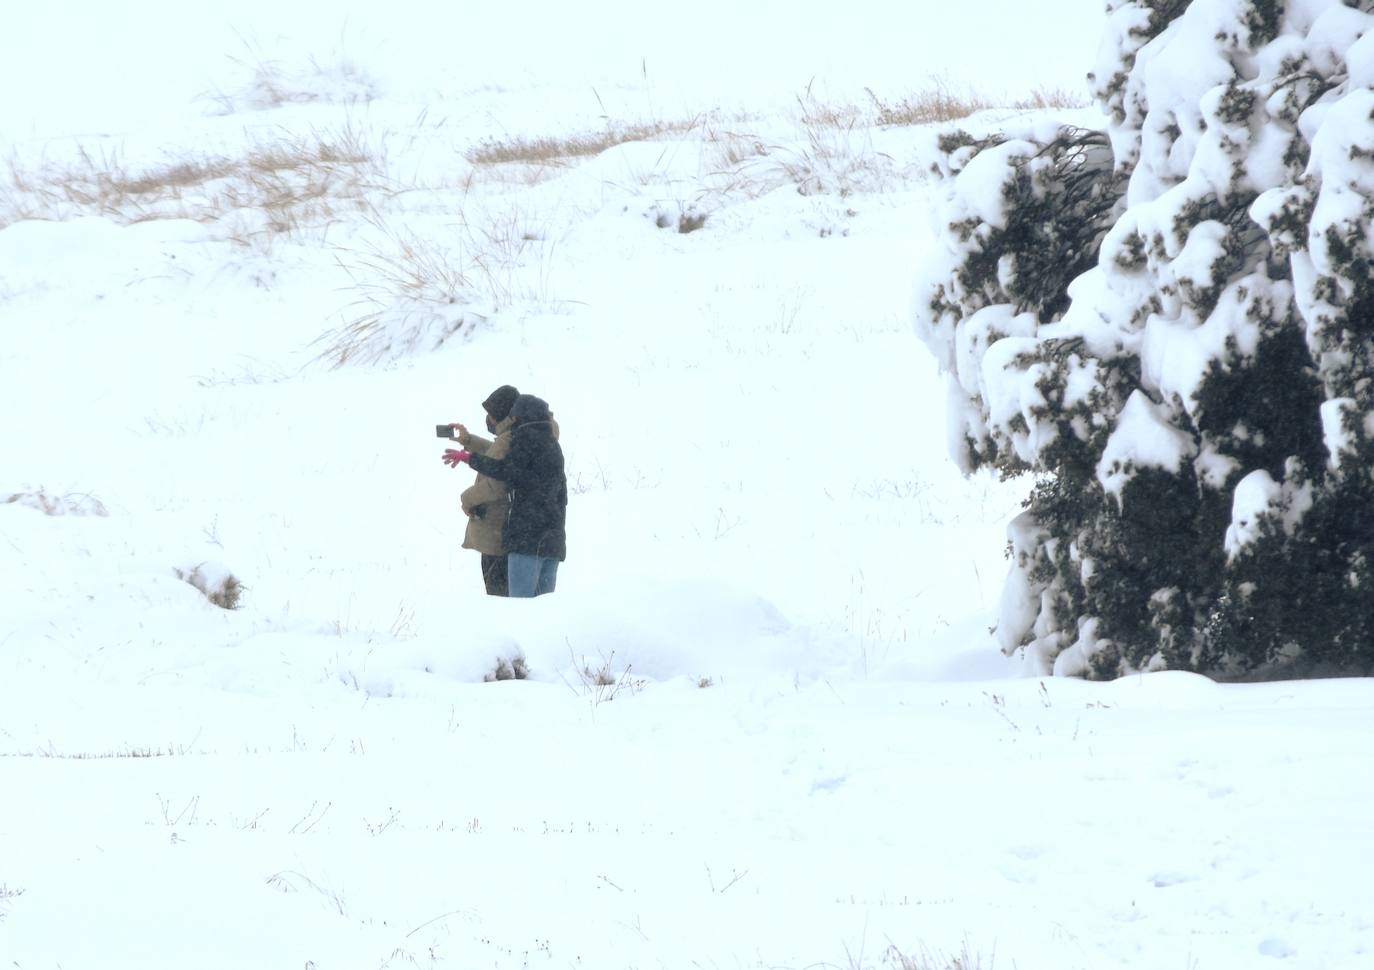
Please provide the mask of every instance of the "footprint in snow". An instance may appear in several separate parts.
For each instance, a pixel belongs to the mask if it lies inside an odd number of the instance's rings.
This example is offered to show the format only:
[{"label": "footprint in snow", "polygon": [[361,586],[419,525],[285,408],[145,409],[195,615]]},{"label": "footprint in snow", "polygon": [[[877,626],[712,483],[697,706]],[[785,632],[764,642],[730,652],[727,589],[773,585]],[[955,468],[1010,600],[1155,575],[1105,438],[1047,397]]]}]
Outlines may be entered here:
[{"label": "footprint in snow", "polygon": [[1263,955],[1282,959],[1295,956],[1297,952],[1295,948],[1286,942],[1275,938],[1269,938],[1262,941],[1259,945],[1259,952]]},{"label": "footprint in snow", "polygon": [[1018,862],[1010,862],[999,866],[998,871],[1008,882],[1024,885],[1035,885],[1038,881],[1037,867]]},{"label": "footprint in snow", "polygon": [[1196,874],[1173,871],[1158,872],[1150,877],[1151,884],[1158,888],[1164,888],[1195,881],[1199,878]]}]

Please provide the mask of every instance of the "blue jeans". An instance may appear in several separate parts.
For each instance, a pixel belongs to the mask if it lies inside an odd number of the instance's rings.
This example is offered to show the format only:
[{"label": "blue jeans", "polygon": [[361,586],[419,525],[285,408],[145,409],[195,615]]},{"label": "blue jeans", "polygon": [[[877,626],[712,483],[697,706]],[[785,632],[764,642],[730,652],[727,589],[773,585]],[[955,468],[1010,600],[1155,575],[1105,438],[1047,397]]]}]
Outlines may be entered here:
[{"label": "blue jeans", "polygon": [[510,553],[507,557],[508,568],[509,596],[517,598],[528,598],[554,592],[559,560],[520,553]]}]

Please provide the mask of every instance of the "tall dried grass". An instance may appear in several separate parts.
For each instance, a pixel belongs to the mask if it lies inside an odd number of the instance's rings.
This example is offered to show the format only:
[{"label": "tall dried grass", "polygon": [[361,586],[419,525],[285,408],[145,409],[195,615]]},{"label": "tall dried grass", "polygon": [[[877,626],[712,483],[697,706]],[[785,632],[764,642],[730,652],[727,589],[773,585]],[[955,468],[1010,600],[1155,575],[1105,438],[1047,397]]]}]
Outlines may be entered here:
[{"label": "tall dried grass", "polygon": [[315,358],[333,368],[352,363],[372,364],[408,354],[435,350],[455,334],[484,320],[494,308],[482,304],[462,256],[436,240],[423,238],[408,230],[393,231],[380,225],[386,241],[360,250],[343,250],[337,258],[341,267],[348,273],[355,298],[344,310],[345,323],[318,338],[321,349]]},{"label": "tall dried grass", "polygon": [[261,214],[261,229],[276,234],[332,223],[341,212],[367,208],[372,197],[392,191],[386,171],[385,142],[348,122],[335,129],[293,133],[280,131],[250,142],[239,154],[175,155],[139,167],[128,162],[118,150],[79,148],[72,161],[27,170],[11,157],[6,175],[0,182],[0,228],[25,218],[60,220],[95,215],[122,224],[159,219],[188,219],[210,223],[230,213],[251,210]]},{"label": "tall dried grass", "polygon": [[885,127],[908,126],[942,123],[962,119],[981,111],[997,109],[1028,110],[1069,109],[1085,107],[1089,103],[1083,96],[1060,89],[1038,88],[1028,96],[1013,100],[997,100],[972,90],[957,92],[945,82],[936,80],[930,87],[906,95],[895,101],[887,101],[869,89],[865,89],[869,99],[872,122]]},{"label": "tall dried grass", "polygon": [[702,118],[698,117],[608,125],[604,130],[557,136],[514,137],[507,139],[486,139],[465,153],[467,160],[475,165],[488,166],[516,164],[561,165],[576,159],[596,156],[613,147],[630,142],[649,141],[671,135],[676,136],[688,133],[700,126]]},{"label": "tall dried grass", "polygon": [[350,287],[355,299],[343,310],[344,323],[320,336],[316,360],[334,368],[348,364],[375,364],[415,353],[436,350],[454,337],[467,332],[501,310],[520,302],[548,303],[548,265],[553,249],[546,233],[518,206],[458,213],[458,223],[445,227],[443,234],[421,234],[409,229],[397,230],[377,219],[372,223],[380,241],[362,249],[341,250],[338,259],[352,281]]}]

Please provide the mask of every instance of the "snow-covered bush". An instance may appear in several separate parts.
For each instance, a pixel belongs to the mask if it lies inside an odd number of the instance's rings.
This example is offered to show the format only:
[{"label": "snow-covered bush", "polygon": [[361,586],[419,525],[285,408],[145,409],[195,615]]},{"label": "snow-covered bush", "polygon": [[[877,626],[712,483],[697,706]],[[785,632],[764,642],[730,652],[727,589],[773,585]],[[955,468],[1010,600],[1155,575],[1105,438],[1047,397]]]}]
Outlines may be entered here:
[{"label": "snow-covered bush", "polygon": [[187,583],[203,593],[212,604],[222,609],[233,610],[238,608],[244,588],[240,580],[222,563],[215,561],[203,561],[187,568],[175,568],[174,572],[177,578]]},{"label": "snow-covered bush", "polygon": [[493,670],[483,676],[484,682],[495,682],[509,680],[519,680],[528,679],[529,673],[527,659],[522,655],[517,654],[511,658],[498,657]]},{"label": "snow-covered bush", "polygon": [[952,451],[966,472],[988,465],[1006,475],[1033,473],[1037,482],[1010,530],[1011,567],[996,635],[1007,653],[1024,648],[1040,670],[1101,676],[1161,666],[1245,675],[1286,663],[1288,671],[1364,670],[1374,662],[1374,274],[1374,1],[1321,0],[1107,0],[1108,25],[1091,85],[1109,120],[1101,132],[1027,124],[988,139],[953,133],[942,140],[944,254],[928,269],[916,327],[949,376]]}]

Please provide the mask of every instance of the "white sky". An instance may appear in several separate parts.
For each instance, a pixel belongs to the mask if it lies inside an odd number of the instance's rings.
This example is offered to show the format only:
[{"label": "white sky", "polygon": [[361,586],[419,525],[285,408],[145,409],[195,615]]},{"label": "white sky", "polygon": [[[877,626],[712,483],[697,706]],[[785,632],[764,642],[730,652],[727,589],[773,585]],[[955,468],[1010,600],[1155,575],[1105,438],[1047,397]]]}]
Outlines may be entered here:
[{"label": "white sky", "polygon": [[[1102,23],[1101,0],[985,0],[978,4],[860,0],[833,6],[705,0],[680,9],[620,0],[551,5],[533,12],[528,5],[463,2],[268,2],[261,0],[210,6],[143,0],[119,5],[83,0],[65,4],[27,4],[6,13],[7,28],[0,45],[0,142],[32,136],[176,122],[197,95],[215,86],[253,46],[267,57],[353,58],[378,76],[393,97],[427,102],[437,90],[451,95],[490,84],[578,87],[615,82],[642,84],[645,69],[656,92],[679,92],[684,102],[754,103],[793,96],[811,80],[861,95],[865,85],[889,96],[925,87],[934,76],[996,95],[1042,86],[1076,88],[1082,83]],[[1025,41],[1027,33],[1055,38],[1056,52]]]}]

